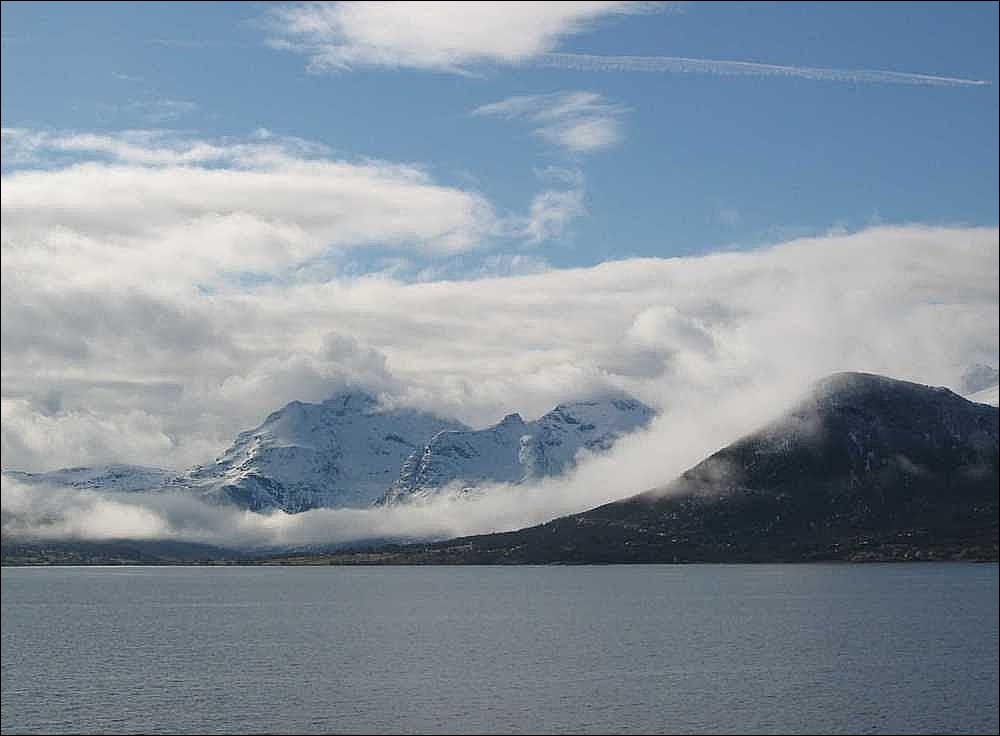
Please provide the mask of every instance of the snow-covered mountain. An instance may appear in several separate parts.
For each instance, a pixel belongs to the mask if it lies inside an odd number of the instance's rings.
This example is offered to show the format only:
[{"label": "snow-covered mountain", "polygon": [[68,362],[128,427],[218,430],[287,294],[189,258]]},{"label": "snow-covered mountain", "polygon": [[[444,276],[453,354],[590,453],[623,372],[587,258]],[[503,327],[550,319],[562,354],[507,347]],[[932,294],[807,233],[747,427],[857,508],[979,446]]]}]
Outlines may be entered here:
[{"label": "snow-covered mountain", "polygon": [[429,496],[454,483],[467,490],[488,482],[521,483],[531,479],[558,475],[572,467],[581,451],[601,452],[608,449],[621,436],[646,426],[654,415],[654,411],[634,398],[619,394],[562,404],[535,421],[525,422],[518,413],[509,415],[496,425],[480,430],[441,431],[425,446],[408,457],[397,479],[379,503],[388,505]]},{"label": "snow-covered mountain", "polygon": [[986,404],[994,406],[1000,405],[1000,385],[995,385],[980,390],[966,396],[966,398],[973,402]]},{"label": "snow-covered mountain", "polygon": [[962,393],[967,396],[996,386],[1000,381],[1000,370],[993,366],[982,363],[975,363],[966,370],[962,378]]},{"label": "snow-covered mountain", "polygon": [[109,464],[96,466],[67,468],[46,472],[33,473],[9,470],[2,471],[5,477],[24,484],[53,487],[64,487],[115,492],[128,492],[154,490],[160,488],[176,475],[176,471],[144,466],[121,464]]},{"label": "snow-covered mountain", "polygon": [[995,367],[981,363],[975,363],[967,369],[962,379],[962,394],[971,401],[997,406],[1000,401],[1000,371]]},{"label": "snow-covered mountain", "polygon": [[317,404],[294,401],[268,416],[259,427],[241,434],[216,461],[182,472],[132,465],[110,465],[71,468],[43,473],[4,471],[4,477],[38,486],[79,488],[113,492],[157,490],[187,493],[257,511],[279,509],[293,513],[315,508],[360,508],[428,495],[456,481],[469,488],[489,482],[519,483],[534,478],[558,475],[573,466],[580,451],[600,452],[610,447],[619,437],[646,425],[653,415],[652,409],[625,395],[612,395],[560,405],[541,418],[527,423],[515,413],[489,429],[471,430],[460,423],[411,409],[384,410],[370,394],[352,390]]},{"label": "snow-covered mountain", "polygon": [[229,502],[254,510],[281,509],[290,512],[297,512],[319,507],[366,507],[378,499],[392,482],[407,457],[442,430],[462,430],[465,425],[411,409],[383,410],[375,398],[363,392],[354,391],[340,394],[319,404],[294,401],[267,417],[259,427],[240,434],[230,448],[212,464],[197,466],[187,473],[181,483],[208,497]]}]

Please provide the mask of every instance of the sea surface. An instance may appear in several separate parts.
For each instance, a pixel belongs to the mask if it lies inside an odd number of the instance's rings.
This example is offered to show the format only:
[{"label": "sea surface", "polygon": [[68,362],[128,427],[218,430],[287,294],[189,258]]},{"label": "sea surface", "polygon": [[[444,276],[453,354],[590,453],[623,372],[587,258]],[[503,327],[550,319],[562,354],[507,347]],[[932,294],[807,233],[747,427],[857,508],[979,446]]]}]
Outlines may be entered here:
[{"label": "sea surface", "polygon": [[554,567],[267,568],[259,567],[2,568],[2,733],[116,732],[627,733],[797,733],[998,732],[998,568],[996,564],[914,563],[857,565],[729,565]]}]

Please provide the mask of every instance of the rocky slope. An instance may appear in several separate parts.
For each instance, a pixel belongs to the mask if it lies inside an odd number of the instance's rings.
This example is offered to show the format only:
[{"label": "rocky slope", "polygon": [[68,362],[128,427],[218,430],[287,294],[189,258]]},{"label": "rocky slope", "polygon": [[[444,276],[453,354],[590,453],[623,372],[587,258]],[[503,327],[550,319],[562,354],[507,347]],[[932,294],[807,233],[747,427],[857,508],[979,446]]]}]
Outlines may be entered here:
[{"label": "rocky slope", "polygon": [[34,473],[9,470],[2,471],[4,477],[23,484],[116,492],[128,492],[153,490],[161,487],[175,476],[177,472],[159,468],[122,464],[98,465],[97,466],[66,468],[54,471]]}]

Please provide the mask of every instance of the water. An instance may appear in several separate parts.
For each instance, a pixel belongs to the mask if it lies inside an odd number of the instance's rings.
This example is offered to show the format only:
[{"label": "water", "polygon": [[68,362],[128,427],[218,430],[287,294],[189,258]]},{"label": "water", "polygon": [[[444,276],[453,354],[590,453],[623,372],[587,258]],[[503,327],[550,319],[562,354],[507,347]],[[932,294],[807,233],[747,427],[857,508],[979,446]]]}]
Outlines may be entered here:
[{"label": "water", "polygon": [[651,732],[998,732],[998,566],[967,564],[880,565],[380,568],[3,568],[2,576],[2,732]]}]

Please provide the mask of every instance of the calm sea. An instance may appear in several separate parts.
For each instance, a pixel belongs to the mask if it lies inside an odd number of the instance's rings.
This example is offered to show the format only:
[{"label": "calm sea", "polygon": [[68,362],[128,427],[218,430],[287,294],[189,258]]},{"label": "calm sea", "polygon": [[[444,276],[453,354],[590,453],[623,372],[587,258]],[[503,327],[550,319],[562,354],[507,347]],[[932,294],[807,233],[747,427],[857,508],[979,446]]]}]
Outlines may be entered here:
[{"label": "calm sea", "polygon": [[998,565],[916,564],[884,565],[373,568],[148,567],[2,569],[2,732],[159,732],[182,733],[269,732],[542,732],[792,732],[797,733],[998,732]]}]

